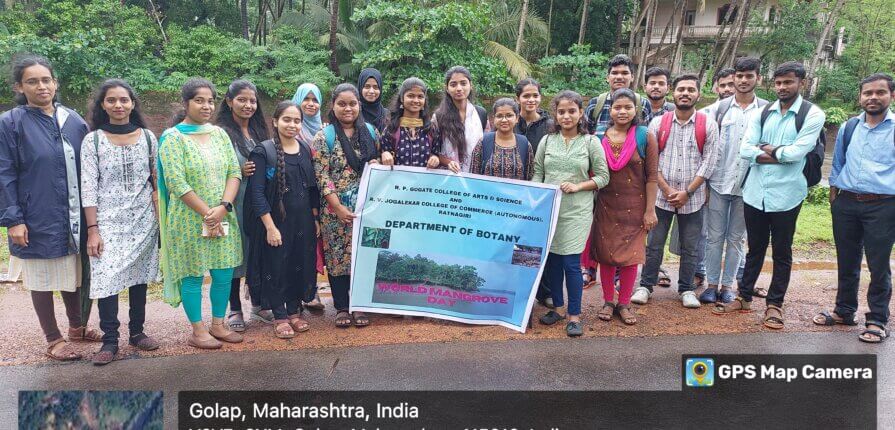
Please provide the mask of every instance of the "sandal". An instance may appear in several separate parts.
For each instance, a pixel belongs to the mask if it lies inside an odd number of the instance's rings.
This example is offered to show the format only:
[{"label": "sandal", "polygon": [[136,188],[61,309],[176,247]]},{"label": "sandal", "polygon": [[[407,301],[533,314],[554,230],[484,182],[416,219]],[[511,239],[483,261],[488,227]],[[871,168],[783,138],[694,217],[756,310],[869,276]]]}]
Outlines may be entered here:
[{"label": "sandal", "polygon": [[[859,340],[866,343],[881,343],[886,340],[889,336],[890,332],[887,328],[875,329],[871,329],[868,327],[858,336]],[[869,338],[864,336],[869,335],[876,336],[876,338]]]},{"label": "sandal", "polygon": [[671,287],[671,279],[667,273],[664,269],[660,267],[658,274],[657,286],[665,288]]},{"label": "sandal", "polygon": [[310,310],[321,311],[325,309],[325,305],[320,301],[319,293],[314,295],[314,298],[310,301],[304,304],[304,307]]},{"label": "sandal", "polygon": [[618,305],[617,309],[619,316],[623,323],[627,325],[632,325],[636,324],[637,320],[635,313],[631,310],[629,305]]},{"label": "sandal", "polygon": [[854,314],[846,318],[839,315],[834,311],[832,312],[828,312],[824,311],[814,317],[812,320],[816,325],[825,326],[833,326],[838,324],[843,325],[854,326],[858,324],[854,319]]},{"label": "sandal", "polygon": [[68,337],[69,341],[76,342],[102,342],[102,334],[98,331],[94,329],[86,327],[74,328],[69,328]]},{"label": "sandal", "polygon": [[289,324],[296,333],[306,332],[311,328],[308,322],[300,318],[299,315],[292,315],[287,317],[289,322]]},{"label": "sandal", "polygon": [[274,324],[275,318],[271,310],[253,306],[250,312],[250,320],[260,322],[264,324]]},{"label": "sandal", "polygon": [[767,305],[766,311],[765,311],[763,323],[765,327],[777,330],[784,328],[783,312],[783,308],[773,305]]},{"label": "sandal", "polygon": [[737,313],[752,313],[751,305],[752,301],[747,301],[741,297],[736,297],[731,303],[717,303],[711,312],[715,315],[725,315]]},{"label": "sandal", "polygon": [[58,361],[69,361],[78,360],[82,358],[81,354],[71,349],[71,345],[64,338],[60,338],[50,343],[49,343],[45,353],[47,357],[51,358]]},{"label": "sandal", "polygon": [[355,312],[353,316],[354,322],[354,326],[357,327],[364,327],[369,325],[370,323],[370,319],[364,314],[360,312]]},{"label": "sandal", "polygon": [[583,289],[588,289],[596,284],[596,274],[594,270],[582,266],[581,271],[582,271]]},{"label": "sandal", "polygon": [[240,312],[235,311],[230,313],[227,317],[227,321],[229,326],[232,331],[237,332],[245,332],[246,326],[241,310]]},{"label": "sandal", "polygon": [[347,311],[339,311],[336,316],[335,323],[336,327],[341,328],[349,328],[352,324],[352,319],[350,315]]},{"label": "sandal", "polygon": [[600,320],[605,321],[610,321],[616,309],[616,305],[611,302],[606,302],[598,313],[597,316]]},{"label": "sandal", "polygon": [[276,337],[282,339],[289,339],[295,337],[295,333],[292,328],[291,324],[287,321],[278,320],[274,327],[274,332]]},{"label": "sandal", "polygon": [[762,298],[766,298],[768,293],[768,289],[764,287],[755,287],[752,292],[752,296]]}]

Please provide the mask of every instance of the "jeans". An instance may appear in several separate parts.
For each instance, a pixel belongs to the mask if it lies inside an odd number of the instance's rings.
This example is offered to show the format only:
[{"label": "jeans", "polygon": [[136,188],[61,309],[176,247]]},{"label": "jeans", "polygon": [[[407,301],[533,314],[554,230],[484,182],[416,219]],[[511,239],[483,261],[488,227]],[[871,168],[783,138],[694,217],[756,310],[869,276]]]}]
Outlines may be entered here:
[{"label": "jeans", "polygon": [[832,204],[833,233],[837,252],[838,284],[835,313],[846,318],[857,311],[862,255],[866,254],[870,275],[870,283],[867,292],[867,301],[870,312],[865,314],[867,323],[885,327],[889,317],[889,305],[892,291],[891,270],[889,259],[895,242],[895,198],[866,202],[859,202],[847,196],[839,196]]},{"label": "jeans", "polygon": [[697,246],[697,262],[694,274],[706,279],[706,252],[708,231],[706,225],[707,212],[704,208],[700,211],[703,215],[702,229]]},{"label": "jeans", "polygon": [[[103,332],[103,336],[102,341],[104,346],[118,346],[120,323],[118,317],[119,294],[98,299],[98,306],[100,322],[100,327]],[[129,287],[129,321],[128,325],[129,331],[129,335],[131,338],[143,333],[145,318],[145,310],[147,290],[147,284],[139,284]]]},{"label": "jeans", "polygon": [[664,257],[664,250],[673,218],[677,219],[680,236],[681,260],[679,268],[678,285],[678,292],[694,291],[695,287],[693,283],[698,257],[698,245],[702,231],[703,217],[703,209],[689,214],[679,214],[656,207],[658,223],[650,232],[647,239],[646,259],[641,276],[641,286],[647,288],[651,293],[658,280],[658,271]]},{"label": "jeans", "polygon": [[743,200],[741,196],[721,194],[710,188],[710,196],[705,220],[708,234],[706,250],[707,282],[712,285],[732,286],[736,275],[744,256],[745,219],[743,213]]},{"label": "jeans", "polygon": [[569,296],[567,313],[571,316],[580,315],[581,311],[581,302],[583,291],[583,281],[580,268],[580,254],[561,255],[552,253],[549,253],[545,264],[544,275],[548,280],[550,287],[550,291],[553,301],[554,306],[559,307],[564,306],[564,294],[562,286],[564,278],[566,287]]},{"label": "jeans", "polygon": [[[211,284],[209,292],[213,318],[225,318],[232,277],[233,268],[227,269],[212,269],[209,271],[211,276]],[[181,282],[181,293],[184,309],[188,318],[191,323],[197,323],[202,321],[202,289],[203,277],[201,276],[183,278]]]},{"label": "jeans", "polygon": [[740,297],[747,301],[751,301],[756,283],[762,268],[769,242],[772,246],[773,262],[773,272],[766,301],[768,305],[782,306],[787,288],[790,280],[792,261],[792,244],[797,220],[801,207],[801,203],[794,208],[783,212],[766,212],[744,203],[744,214],[748,237],[748,249],[743,277],[738,289]]}]

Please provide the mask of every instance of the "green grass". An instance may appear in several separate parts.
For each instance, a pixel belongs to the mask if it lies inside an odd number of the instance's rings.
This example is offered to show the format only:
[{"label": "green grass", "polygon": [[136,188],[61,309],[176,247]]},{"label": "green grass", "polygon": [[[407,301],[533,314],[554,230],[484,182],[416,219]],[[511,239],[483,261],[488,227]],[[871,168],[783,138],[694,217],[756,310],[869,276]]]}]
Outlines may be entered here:
[{"label": "green grass", "polygon": [[7,239],[7,229],[4,227],[0,227],[0,260],[4,265],[8,262],[9,256],[9,251]]},{"label": "green grass", "polygon": [[807,251],[815,249],[819,246],[826,247],[833,245],[832,221],[829,204],[805,203],[801,209],[797,223],[796,233],[794,239],[794,247],[799,250],[803,251]]}]

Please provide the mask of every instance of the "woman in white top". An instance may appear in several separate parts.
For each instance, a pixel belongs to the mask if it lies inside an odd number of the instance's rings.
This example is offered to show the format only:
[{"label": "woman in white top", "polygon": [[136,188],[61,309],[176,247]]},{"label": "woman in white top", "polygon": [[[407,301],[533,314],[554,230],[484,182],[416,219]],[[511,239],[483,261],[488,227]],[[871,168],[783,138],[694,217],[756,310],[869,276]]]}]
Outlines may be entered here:
[{"label": "woman in white top", "polygon": [[473,88],[470,72],[464,66],[454,66],[445,73],[445,95],[433,116],[432,121],[437,127],[440,140],[439,157],[441,164],[456,173],[462,172],[469,173],[473,149],[482,138],[485,131],[489,130],[485,108],[472,104]]},{"label": "woman in white top", "polygon": [[155,206],[157,199],[153,178],[158,145],[155,136],[148,130],[140,112],[139,103],[132,88],[123,80],[109,79],[102,84],[94,97],[89,116],[93,132],[86,135],[81,146],[81,196],[87,224],[87,249],[91,262],[91,275],[90,298],[99,300],[100,327],[104,332],[102,349],[93,358],[94,364],[103,365],[113,361],[118,352],[118,294],[128,289],[130,303],[129,344],[141,350],[156,350],[160,344],[143,332],[147,287],[148,283],[156,281],[159,267],[157,210]]}]

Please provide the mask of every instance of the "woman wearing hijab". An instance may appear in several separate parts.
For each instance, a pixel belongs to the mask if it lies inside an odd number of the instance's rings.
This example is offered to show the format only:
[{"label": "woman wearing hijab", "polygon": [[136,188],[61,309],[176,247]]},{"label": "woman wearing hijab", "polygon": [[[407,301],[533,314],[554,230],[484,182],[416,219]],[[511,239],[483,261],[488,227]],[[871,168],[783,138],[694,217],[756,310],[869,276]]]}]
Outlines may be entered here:
[{"label": "woman wearing hijab", "polygon": [[[315,135],[326,125],[322,121],[320,112],[322,100],[321,92],[317,86],[311,83],[303,83],[298,88],[292,100],[300,108],[302,115],[302,126],[297,139],[303,144],[313,149]],[[320,299],[315,280],[307,289],[305,295],[302,299],[305,308],[312,310],[324,310],[325,306]],[[324,269],[322,241],[317,241],[317,272],[323,275]]]},{"label": "woman wearing hijab", "polygon": [[378,70],[372,68],[368,68],[361,71],[359,77],[357,87],[361,95],[361,104],[363,117],[366,122],[374,126],[380,133],[384,130],[389,112],[381,103],[382,85],[382,77]]}]

